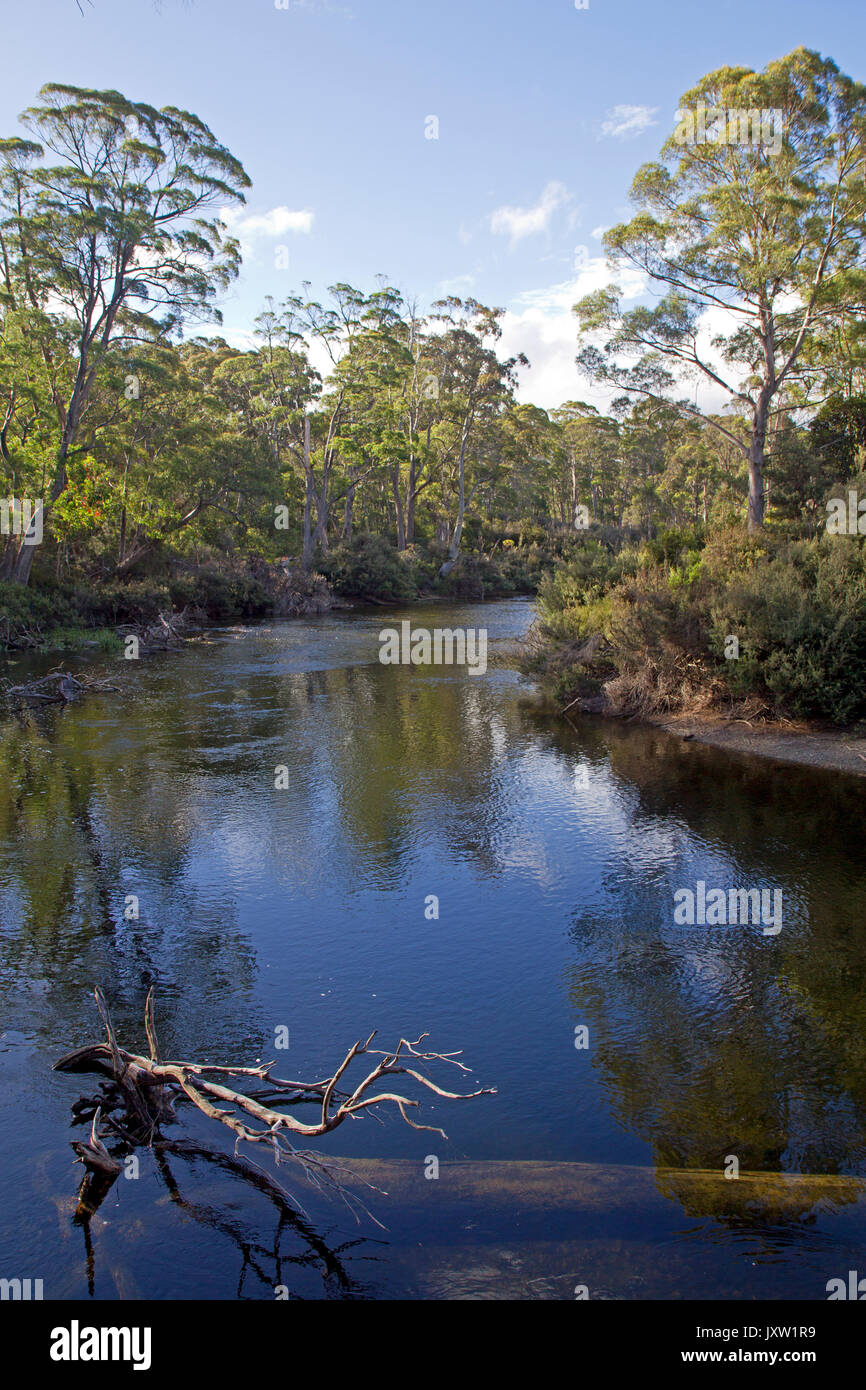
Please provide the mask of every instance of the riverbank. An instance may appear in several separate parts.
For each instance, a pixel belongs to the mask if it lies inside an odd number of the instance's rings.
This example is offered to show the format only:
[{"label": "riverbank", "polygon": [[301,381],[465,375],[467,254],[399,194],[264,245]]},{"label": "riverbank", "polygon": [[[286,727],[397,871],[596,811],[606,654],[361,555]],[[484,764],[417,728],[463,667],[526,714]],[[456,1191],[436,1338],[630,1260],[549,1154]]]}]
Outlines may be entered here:
[{"label": "riverbank", "polygon": [[[749,712],[746,707],[737,715],[716,711],[630,715],[615,709],[602,692],[587,694],[569,702],[564,708],[544,691],[540,700],[570,721],[578,713],[618,724],[635,722],[660,729],[686,741],[695,741],[728,751],[786,763],[866,777],[866,728],[861,724],[849,729],[823,728],[800,722],[745,717]],[[23,651],[42,656],[67,655],[87,660],[120,653],[134,625],[122,625],[108,629],[60,629],[44,632],[41,644],[29,643]],[[309,593],[302,593],[286,576],[280,602],[261,615],[248,617],[251,627],[270,619],[301,619],[337,610],[363,609],[370,600],[349,600],[338,595],[318,576]],[[176,613],[160,614],[154,624],[137,628],[142,656],[173,649],[202,637],[215,620],[200,608],[182,616],[178,624]],[[521,669],[524,647],[519,640],[499,644],[492,663]],[[404,606],[378,601],[382,607],[420,607],[442,601],[438,594],[421,594]],[[167,621],[178,630],[168,635],[158,630]]]},{"label": "riverbank", "polygon": [[684,716],[673,718],[654,717],[645,721],[673,734],[734,752],[752,754],[770,759],[866,777],[866,737],[863,733],[854,731],[812,729],[807,726],[787,725],[771,721],[764,723],[713,716]]},{"label": "riverbank", "polygon": [[228,571],[207,567],[157,579],[138,580],[124,584],[68,584],[27,588],[0,582],[0,652],[75,653],[119,651],[130,633],[139,637],[143,649],[153,645],[152,636],[179,619],[187,631],[226,621],[292,618],[319,614],[351,604],[341,599],[322,575],[302,573],[262,562]]},{"label": "riverbank", "polygon": [[593,695],[577,699],[560,711],[566,718],[578,713],[618,723],[635,722],[660,729],[685,740],[698,742],[736,753],[743,753],[783,762],[866,777],[866,732],[861,724],[850,729],[823,728],[799,722],[739,717],[718,712],[708,712],[659,715],[625,716],[612,708],[602,696]]},{"label": "riverbank", "polygon": [[174,563],[163,571],[122,582],[81,578],[60,582],[43,572],[26,588],[0,580],[0,651],[73,652],[96,648],[115,651],[125,633],[160,621],[162,616],[185,611],[205,624],[305,617],[367,605],[390,607],[436,602],[466,602],[535,595],[542,575],[553,565],[557,549],[526,538],[501,543],[498,549],[466,551],[446,575],[440,572],[447,553],[440,547],[412,545],[399,553],[380,536],[362,534],[318,557],[316,570],[307,572],[286,557],[275,562],[252,556],[231,564],[214,561],[197,565]]}]

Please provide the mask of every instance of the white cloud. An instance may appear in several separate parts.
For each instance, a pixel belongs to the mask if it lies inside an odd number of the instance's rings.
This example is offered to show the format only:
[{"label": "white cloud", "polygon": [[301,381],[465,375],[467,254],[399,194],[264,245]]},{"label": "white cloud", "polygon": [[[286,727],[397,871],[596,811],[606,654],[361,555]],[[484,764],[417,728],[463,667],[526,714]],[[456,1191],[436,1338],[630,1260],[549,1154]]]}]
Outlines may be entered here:
[{"label": "white cloud", "polygon": [[508,235],[512,245],[526,237],[547,230],[555,212],[570,200],[570,195],[563,183],[551,180],[543,190],[539,202],[531,207],[502,206],[492,213],[490,219],[490,231],[496,235]]},{"label": "white cloud", "polygon": [[243,352],[253,351],[259,347],[260,343],[253,330],[246,328],[230,326],[225,324],[213,327],[209,326],[205,330],[200,330],[201,336],[212,337],[221,337],[231,346]]},{"label": "white cloud", "polygon": [[471,273],[464,273],[438,281],[438,295],[443,296],[453,295],[459,297],[468,294],[474,287],[476,283],[476,276]]},{"label": "white cloud", "polygon": [[[615,282],[620,286],[625,304],[645,298],[650,288],[648,278],[634,268],[610,269],[604,256],[587,258],[583,247],[577,247],[575,261],[575,278],[521,294],[507,311],[502,322],[501,354],[507,357],[524,351],[531,365],[521,371],[517,399],[551,409],[573,399],[586,401],[606,413],[612,399],[623,394],[621,390],[593,384],[579,372],[574,360],[578,351],[578,321],[571,308],[582,296]],[[714,336],[732,333],[740,317],[720,306],[706,309],[698,320],[697,345],[700,357],[731,384],[738,384],[742,374],[732,370],[712,343]],[[721,413],[730,403],[729,393],[700,374],[690,381],[684,377],[674,393],[708,412]],[[605,339],[603,333],[595,340],[600,347]]]},{"label": "white cloud", "polygon": [[616,105],[606,113],[606,117],[601,126],[602,136],[624,139],[634,138],[657,123],[654,118],[659,108],[636,105]]},{"label": "white cloud", "polygon": [[285,206],[278,206],[259,214],[249,213],[237,208],[227,208],[222,210],[221,216],[231,232],[241,240],[250,240],[260,237],[277,237],[291,232],[308,234],[312,230],[314,215],[312,210],[293,210]]},{"label": "white cloud", "polygon": [[604,257],[587,257],[584,248],[576,248],[576,275],[571,279],[520,295],[503,317],[500,347],[503,357],[524,352],[532,365],[521,372],[517,399],[549,409],[573,399],[584,400],[604,411],[619,392],[592,385],[579,372],[575,364],[578,347],[578,321],[572,311],[574,303],[587,294],[616,280],[622,288],[624,300],[638,299],[646,289],[645,277],[637,270],[626,269],[614,274]]},{"label": "white cloud", "polygon": [[[709,306],[700,314],[697,325],[696,346],[700,359],[719,375],[722,380],[735,387],[742,387],[748,379],[748,371],[744,368],[738,369],[725,361],[721,351],[712,341],[717,337],[726,337],[737,331],[742,325],[742,316],[720,306]],[[705,411],[720,412],[731,404],[731,396],[723,387],[715,384],[701,373],[683,392],[684,396]]]}]

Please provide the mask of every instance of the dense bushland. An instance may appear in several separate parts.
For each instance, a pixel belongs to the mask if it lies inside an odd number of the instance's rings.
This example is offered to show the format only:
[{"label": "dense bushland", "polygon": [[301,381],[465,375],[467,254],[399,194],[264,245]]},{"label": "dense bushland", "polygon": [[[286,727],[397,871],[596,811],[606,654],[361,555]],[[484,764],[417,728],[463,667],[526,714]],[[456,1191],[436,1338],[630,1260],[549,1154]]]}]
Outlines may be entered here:
[{"label": "dense bushland", "polygon": [[526,669],[539,674],[548,690],[562,702],[595,698],[615,713],[645,715],[699,710],[745,702],[769,714],[847,723],[866,717],[866,550],[858,537],[825,535],[802,539],[767,530],[751,537],[732,527],[709,535],[670,533],[656,543],[625,547],[617,553],[593,541],[542,581],[539,596],[540,618],[526,658]]}]

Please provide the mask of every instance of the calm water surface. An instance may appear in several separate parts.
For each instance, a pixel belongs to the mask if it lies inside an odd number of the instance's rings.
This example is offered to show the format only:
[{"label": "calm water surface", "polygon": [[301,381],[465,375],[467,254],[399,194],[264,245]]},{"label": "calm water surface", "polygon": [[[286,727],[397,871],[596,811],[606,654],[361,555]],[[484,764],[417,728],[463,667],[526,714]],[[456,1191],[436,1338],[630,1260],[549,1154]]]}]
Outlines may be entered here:
[{"label": "calm water surface", "polygon": [[[242,1063],[273,1056],[275,1027],[291,1030],[282,1075],[324,1075],[355,1039],[377,1028],[384,1044],[427,1031],[436,1050],[463,1049],[474,1079],[499,1093],[464,1105],[425,1104],[424,1118],[447,1129],[448,1143],[389,1119],[348,1123],[322,1147],[337,1155],[407,1161],[422,1182],[426,1155],[449,1160],[583,1163],[607,1173],[655,1168],[722,1171],[730,1154],[749,1172],[866,1176],[866,928],[864,784],[851,778],[734,756],[640,728],[554,719],[533,709],[531,688],[502,659],[479,678],[454,669],[384,667],[377,662],[379,628],[410,616],[415,625],[487,626],[492,650],[523,632],[534,614],[527,601],[333,615],[265,628],[220,630],[173,656],[105,663],[124,691],[0,725],[0,1276],[44,1277],[46,1297],[271,1297],[278,1281],[302,1297],[493,1291],[510,1270],[538,1271],[536,1293],[565,1297],[576,1253],[595,1269],[603,1296],[824,1298],[825,1280],[866,1264],[866,1221],[856,1182],[791,1210],[697,1201],[661,1177],[643,1205],[614,1183],[601,1206],[525,1211],[503,1196],[454,1205],[445,1176],[422,1210],[394,1195],[371,1202],[387,1232],[305,1192],[306,1222],[280,1224],[268,1198],[202,1156],[143,1157],[139,1181],[119,1181],[87,1228],[72,1220],[81,1169],[72,1165],[70,1104],[97,1082],[50,1072],[60,1053],[99,1036],[91,989],[103,985],[122,1041],[141,1046],[143,997],[153,983],[163,1054]],[[754,927],[674,926],[673,892],[696,883],[782,889],[785,926],[775,938]],[[208,1127],[182,1113],[176,1137],[201,1143]],[[139,921],[123,919],[127,894],[140,899]],[[274,790],[274,768],[289,766],[289,789]],[[438,921],[424,916],[429,895],[439,898]],[[588,1049],[574,1047],[578,1026],[589,1029]]]}]

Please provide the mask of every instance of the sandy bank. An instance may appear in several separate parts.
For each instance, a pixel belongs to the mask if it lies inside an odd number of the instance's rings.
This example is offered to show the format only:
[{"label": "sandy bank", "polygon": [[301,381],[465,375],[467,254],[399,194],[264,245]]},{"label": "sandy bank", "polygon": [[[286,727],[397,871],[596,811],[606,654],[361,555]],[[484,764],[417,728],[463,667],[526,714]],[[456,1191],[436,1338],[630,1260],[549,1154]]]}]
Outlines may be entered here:
[{"label": "sandy bank", "polygon": [[802,764],[866,777],[866,737],[840,730],[816,730],[804,725],[784,725],[772,722],[733,720],[717,715],[655,716],[645,721],[678,736],[738,752],[754,754],[784,762]]}]

